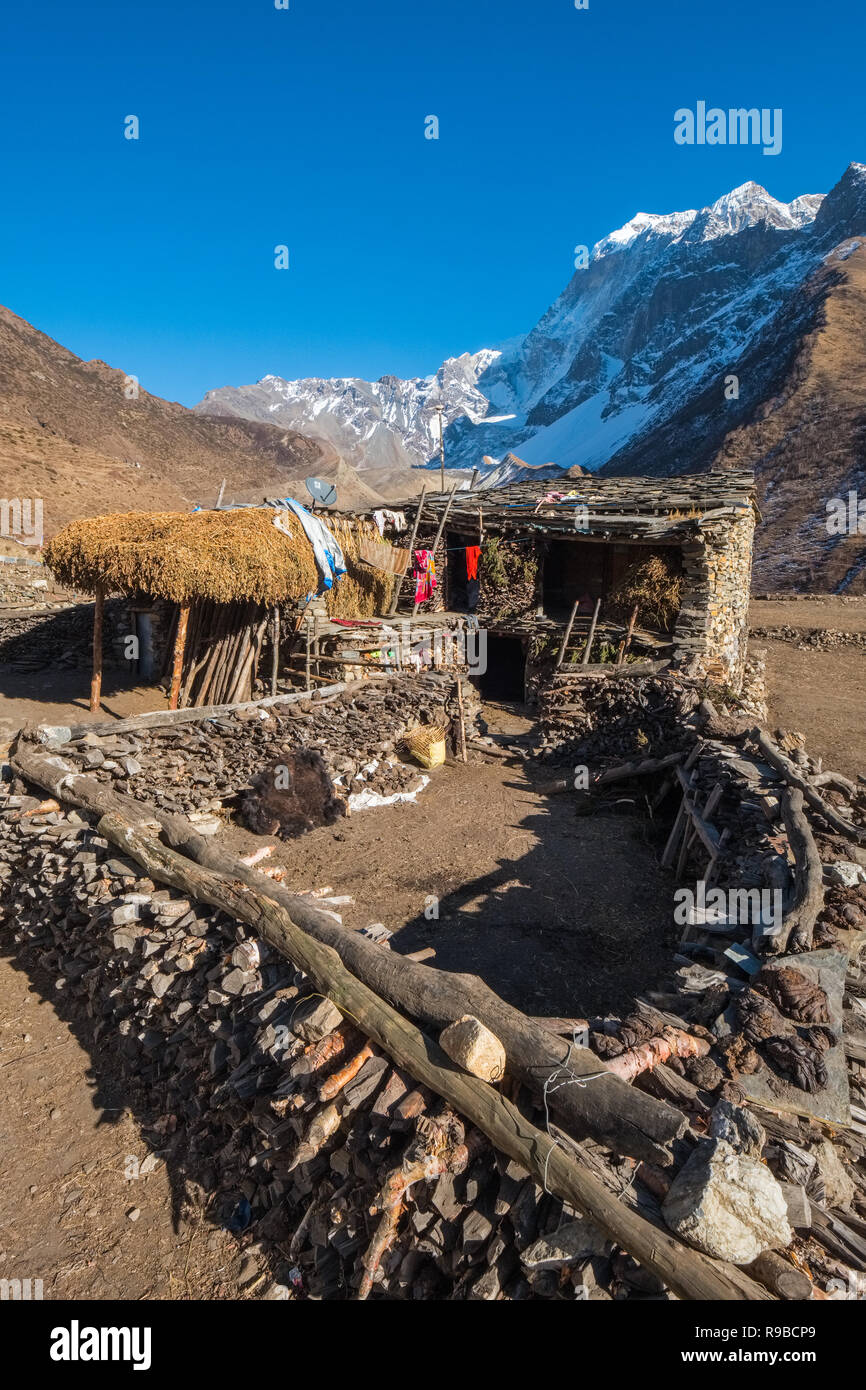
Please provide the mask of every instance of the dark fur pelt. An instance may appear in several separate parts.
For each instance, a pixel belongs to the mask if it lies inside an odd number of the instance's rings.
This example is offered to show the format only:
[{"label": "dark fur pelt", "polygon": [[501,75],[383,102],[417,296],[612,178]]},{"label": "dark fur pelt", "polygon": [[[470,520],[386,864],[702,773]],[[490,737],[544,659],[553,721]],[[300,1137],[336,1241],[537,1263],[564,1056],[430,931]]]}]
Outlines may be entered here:
[{"label": "dark fur pelt", "polygon": [[346,803],[336,795],[322,755],[318,750],[303,748],[292,752],[286,751],[281,758],[255,777],[241,804],[241,816],[247,828],[259,834],[274,835],[284,839],[296,837],[318,826],[331,824],[346,813]]}]

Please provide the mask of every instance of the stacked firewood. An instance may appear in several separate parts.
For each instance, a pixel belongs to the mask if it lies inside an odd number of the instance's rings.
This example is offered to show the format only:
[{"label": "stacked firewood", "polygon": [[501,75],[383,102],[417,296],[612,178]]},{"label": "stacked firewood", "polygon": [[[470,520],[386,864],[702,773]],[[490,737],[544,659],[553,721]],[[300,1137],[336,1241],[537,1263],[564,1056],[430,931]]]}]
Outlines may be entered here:
[{"label": "stacked firewood", "polygon": [[52,811],[27,794],[6,797],[0,828],[0,875],[3,879],[7,935],[29,970],[39,973],[58,1012],[88,1028],[96,1072],[119,1059],[129,1081],[130,1104],[154,1153],[179,1175],[207,1213],[251,1248],[284,1296],[491,1299],[545,1297],[572,1299],[661,1295],[660,1284],[614,1247],[591,1223],[580,1219],[374,1046],[286,960],[233,920],[148,879],[75,812]]},{"label": "stacked firewood", "polygon": [[594,762],[637,757],[651,749],[656,757],[688,747],[695,735],[683,721],[701,700],[697,683],[668,675],[618,679],[561,675],[542,688],[539,695],[539,723],[541,731],[541,756],[555,763]]}]

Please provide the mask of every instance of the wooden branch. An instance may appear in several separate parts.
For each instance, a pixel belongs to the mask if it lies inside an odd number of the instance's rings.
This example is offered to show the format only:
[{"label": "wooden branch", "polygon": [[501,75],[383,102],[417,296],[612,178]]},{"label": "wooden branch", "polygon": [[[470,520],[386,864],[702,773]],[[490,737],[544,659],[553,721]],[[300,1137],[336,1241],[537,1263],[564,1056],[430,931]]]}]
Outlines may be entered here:
[{"label": "wooden branch", "polygon": [[681,1298],[700,1300],[766,1300],[766,1292],[735,1268],[709,1259],[653,1226],[614,1198],[592,1173],[588,1173],[493,1088],[473,1076],[456,1069],[435,1041],[421,1032],[348,971],[336,951],[302,931],[279,904],[224,875],[200,867],[136,828],[113,811],[102,816],[97,829],[156,879],[215,906],[247,924],[309,976],[313,984],[401,1066],[447,1101],[456,1111],[477,1126],[497,1149],[516,1161],[548,1189],[584,1213]]},{"label": "wooden branch", "polygon": [[788,840],[795,857],[795,891],[793,904],[783,920],[781,931],[775,935],[761,936],[759,927],[752,946],[762,946],[768,955],[783,954],[786,950],[807,951],[811,949],[815,924],[824,904],[823,868],[811,828],[803,809],[804,799],[802,791],[797,788],[786,787],[781,798],[781,809]]},{"label": "wooden branch", "polygon": [[626,1081],[630,1081],[643,1072],[649,1070],[673,1057],[697,1057],[706,1056],[711,1048],[708,1042],[676,1027],[667,1027],[660,1033],[625,1051],[607,1063],[609,1069]]},{"label": "wooden branch", "polygon": [[92,675],[90,701],[90,708],[91,712],[99,711],[101,700],[104,594],[103,585],[97,585],[95,592],[92,643]]},{"label": "wooden branch", "polygon": [[[198,865],[228,876],[237,887],[241,883],[278,905],[312,938],[335,949],[346,966],[378,995],[411,1016],[440,1030],[469,1011],[503,1041],[511,1071],[539,1100],[549,1078],[570,1082],[550,1090],[549,1102],[561,1125],[579,1139],[590,1135],[601,1144],[629,1156],[667,1166],[671,1161],[670,1145],[686,1131],[686,1118],[678,1111],[627,1085],[608,1070],[589,1049],[571,1046],[508,1004],[475,976],[439,970],[383,949],[360,933],[350,931],[241,860],[218,849],[184,819],[128,797],[73,769],[57,755],[48,755],[21,741],[9,758],[18,773],[64,802],[98,815],[111,810],[133,824],[160,825],[168,842]],[[597,1078],[581,1086],[580,1078],[588,1074]]]},{"label": "wooden branch", "polygon": [[814,786],[771,740],[762,730],[754,727],[749,736],[756,743],[765,759],[783,778],[789,785],[800,790],[808,804],[821,815],[834,830],[861,845],[866,845],[866,827],[857,826],[847,820],[826,802]]},{"label": "wooden branch", "polygon": [[554,670],[559,670],[563,663],[564,656],[570,640],[576,616],[578,611],[580,600],[578,599],[574,602],[560,649],[557,658]]},{"label": "wooden branch", "polygon": [[677,765],[683,761],[686,755],[682,751],[657,758],[638,759],[604,770],[592,783],[593,788],[618,781],[627,780],[633,777],[652,774]]},{"label": "wooden branch", "polygon": [[582,656],[581,664],[584,668],[589,665],[591,651],[601,606],[601,597],[596,602],[585,647]]},{"label": "wooden branch", "polygon": [[350,681],[333,683],[315,692],[297,691],[253,701],[200,707],[173,711],[168,709],[154,710],[122,720],[97,723],[85,723],[69,726],[42,725],[25,727],[27,735],[35,732],[41,741],[57,740],[64,742],[74,741],[90,733],[99,737],[108,736],[219,718],[240,711],[255,709],[269,709],[279,705],[310,701],[317,705],[320,701],[366,685],[368,680],[381,679],[373,675],[362,681]]}]

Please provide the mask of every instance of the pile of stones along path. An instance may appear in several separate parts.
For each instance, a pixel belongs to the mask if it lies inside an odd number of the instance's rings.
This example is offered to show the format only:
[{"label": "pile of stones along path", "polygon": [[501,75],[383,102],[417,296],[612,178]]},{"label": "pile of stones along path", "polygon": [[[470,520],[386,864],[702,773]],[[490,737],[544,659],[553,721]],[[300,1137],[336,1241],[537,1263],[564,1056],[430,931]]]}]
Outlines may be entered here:
[{"label": "pile of stones along path", "polygon": [[[219,812],[253,782],[255,776],[279,760],[281,751],[311,748],[320,750],[329,773],[343,796],[363,791],[383,796],[415,791],[422,785],[421,769],[401,754],[401,741],[409,728],[429,722],[450,730],[457,714],[454,679],[431,674],[422,677],[370,682],[331,698],[243,710],[221,717],[142,729],[117,735],[85,733],[61,745],[63,756],[93,777],[121,791],[172,812]],[[466,707],[467,722],[471,719],[472,707]]]}]

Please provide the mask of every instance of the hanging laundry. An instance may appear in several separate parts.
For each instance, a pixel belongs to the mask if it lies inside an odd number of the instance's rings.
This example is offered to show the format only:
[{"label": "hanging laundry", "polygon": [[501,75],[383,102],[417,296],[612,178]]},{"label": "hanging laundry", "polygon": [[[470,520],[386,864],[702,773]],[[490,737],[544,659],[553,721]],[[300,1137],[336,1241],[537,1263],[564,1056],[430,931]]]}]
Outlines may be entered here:
[{"label": "hanging laundry", "polygon": [[414,551],[413,564],[413,577],[416,581],[415,604],[417,605],[431,598],[437,584],[433,551],[422,549]]},{"label": "hanging laundry", "polygon": [[471,546],[465,548],[466,560],[467,578],[475,581],[478,577],[478,566],[481,550],[481,546]]},{"label": "hanging laundry", "polygon": [[335,581],[347,572],[342,550],[336,539],[318,518],[293,499],[285,498],[285,509],[274,516],[273,523],[276,528],[293,539],[292,533],[286,523],[286,511],[291,511],[297,517],[312,547],[320,578],[320,592],[330,589]]},{"label": "hanging laundry", "polygon": [[406,521],[404,512],[387,509],[377,509],[372,513],[374,521],[380,533],[384,537],[386,525],[390,525],[395,531],[401,532],[406,529]]}]

